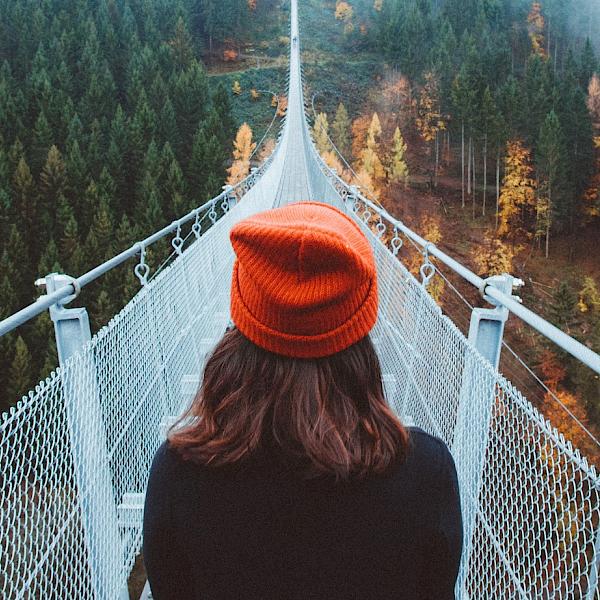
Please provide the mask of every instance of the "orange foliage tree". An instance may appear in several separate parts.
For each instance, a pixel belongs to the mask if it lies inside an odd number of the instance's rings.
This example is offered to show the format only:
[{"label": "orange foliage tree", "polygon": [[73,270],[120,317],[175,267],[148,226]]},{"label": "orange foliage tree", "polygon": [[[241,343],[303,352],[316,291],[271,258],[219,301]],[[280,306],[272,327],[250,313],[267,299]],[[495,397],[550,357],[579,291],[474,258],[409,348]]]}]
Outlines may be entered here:
[{"label": "orange foliage tree", "polygon": [[278,96],[278,105],[277,116],[281,117],[285,116],[287,110],[288,102],[287,96],[283,95],[279,95],[281,96]]},{"label": "orange foliage tree", "polygon": [[504,273],[511,273],[515,251],[510,246],[498,238],[488,233],[484,238],[483,242],[478,245],[475,250],[474,257],[477,273],[482,276],[500,275]]},{"label": "orange foliage tree", "polygon": [[367,114],[357,117],[352,123],[352,154],[355,159],[359,161],[363,151],[367,134],[371,120]]},{"label": "orange foliage tree", "polygon": [[430,72],[425,74],[425,83],[420,91],[417,110],[416,126],[423,140],[427,143],[430,154],[435,146],[435,160],[434,173],[435,185],[437,185],[437,178],[439,163],[439,147],[438,136],[439,132],[446,129],[446,124],[445,120],[442,116],[440,106],[440,96],[438,79],[434,73]]},{"label": "orange foliage tree", "polygon": [[238,130],[234,143],[233,158],[233,162],[231,166],[228,170],[229,176],[227,182],[230,185],[234,185],[240,182],[249,174],[250,166],[250,158],[257,144],[252,142],[252,131],[247,123],[243,123]]},{"label": "orange foliage tree", "polygon": [[499,199],[499,218],[498,233],[501,237],[511,239],[514,246],[517,235],[522,232],[528,235],[527,221],[531,219],[536,202],[536,184],[532,177],[533,169],[531,165],[530,150],[524,146],[520,140],[508,140],[505,161],[505,173]]},{"label": "orange foliage tree", "polygon": [[596,156],[595,167],[595,171],[593,176],[590,181],[590,185],[585,192],[583,198],[584,201],[583,208],[584,215],[589,219],[600,216],[600,135],[594,139]]},{"label": "orange foliage tree", "polygon": [[259,155],[259,162],[264,162],[273,152],[276,146],[276,141],[272,138],[268,138],[263,144],[260,150]]},{"label": "orange foliage tree", "polygon": [[591,116],[592,120],[596,127],[600,127],[600,79],[598,74],[594,73],[591,78],[588,87],[588,91],[587,106]]},{"label": "orange foliage tree", "polygon": [[544,32],[545,22],[541,10],[541,2],[533,2],[527,18],[529,37],[531,41],[533,53],[542,57],[542,58],[546,58],[546,51],[544,47]]},{"label": "orange foliage tree", "polygon": [[345,33],[350,33],[353,31],[354,27],[352,23],[353,13],[353,9],[351,5],[344,0],[338,0],[336,3],[335,18],[343,22],[344,24],[344,29]]}]

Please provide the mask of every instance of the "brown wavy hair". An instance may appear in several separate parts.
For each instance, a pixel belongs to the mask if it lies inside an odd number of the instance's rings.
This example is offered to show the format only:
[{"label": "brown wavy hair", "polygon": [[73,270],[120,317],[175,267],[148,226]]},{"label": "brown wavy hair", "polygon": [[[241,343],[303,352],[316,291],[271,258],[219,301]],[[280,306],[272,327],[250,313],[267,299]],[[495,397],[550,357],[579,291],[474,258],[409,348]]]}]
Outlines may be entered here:
[{"label": "brown wavy hair", "polygon": [[385,401],[379,360],[369,336],[337,354],[323,358],[307,359],[289,358],[269,352],[257,346],[234,328],[227,331],[206,362],[202,384],[191,406],[169,433],[169,442],[185,459],[216,467],[241,463],[259,451],[274,453],[300,467],[306,479],[330,474],[340,481],[355,477],[361,478],[370,473],[385,473],[394,462],[404,460],[408,446],[408,433]]}]

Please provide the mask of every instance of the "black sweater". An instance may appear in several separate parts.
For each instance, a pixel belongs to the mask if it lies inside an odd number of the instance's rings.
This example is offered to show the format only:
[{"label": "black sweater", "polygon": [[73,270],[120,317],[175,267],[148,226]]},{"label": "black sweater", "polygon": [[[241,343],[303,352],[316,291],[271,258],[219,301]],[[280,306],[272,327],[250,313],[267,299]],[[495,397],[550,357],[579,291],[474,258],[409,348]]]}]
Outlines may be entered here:
[{"label": "black sweater", "polygon": [[407,460],[385,476],[373,476],[361,482],[336,484],[331,480],[304,480],[281,468],[281,463],[264,456],[237,468],[212,469],[184,461],[165,443],[158,450],[151,469],[144,516],[144,559],[154,600],[204,600],[387,600],[452,600],[462,547],[462,522],[454,462],[444,443],[416,428],[411,428],[411,449]]}]

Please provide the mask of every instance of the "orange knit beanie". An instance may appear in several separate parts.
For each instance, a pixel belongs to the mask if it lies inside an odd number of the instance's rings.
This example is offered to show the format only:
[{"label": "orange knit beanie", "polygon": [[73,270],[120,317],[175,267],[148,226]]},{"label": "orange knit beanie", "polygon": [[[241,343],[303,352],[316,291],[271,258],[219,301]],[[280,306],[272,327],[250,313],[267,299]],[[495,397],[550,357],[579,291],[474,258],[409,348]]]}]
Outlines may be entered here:
[{"label": "orange knit beanie", "polygon": [[241,333],[258,346],[280,355],[299,358],[315,358],[331,355],[347,348],[368,334],[376,322],[378,304],[376,266],[370,244],[356,223],[341,211],[329,205],[317,202],[299,202],[263,212],[241,221],[232,228],[230,237],[236,256],[231,285],[231,318]]}]

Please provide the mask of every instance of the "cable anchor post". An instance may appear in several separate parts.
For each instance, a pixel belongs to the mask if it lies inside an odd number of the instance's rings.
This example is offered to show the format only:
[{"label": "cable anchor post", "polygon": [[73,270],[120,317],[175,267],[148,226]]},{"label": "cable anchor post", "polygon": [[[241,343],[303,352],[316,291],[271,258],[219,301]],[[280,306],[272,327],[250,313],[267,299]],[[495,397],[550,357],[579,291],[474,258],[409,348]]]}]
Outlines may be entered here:
[{"label": "cable anchor post", "polygon": [[392,249],[393,256],[397,256],[399,252],[403,245],[403,241],[399,234],[399,230],[397,225],[395,225],[393,231],[393,236],[390,241],[390,245]]},{"label": "cable anchor post", "polygon": [[434,265],[430,259],[430,248],[434,247],[434,243],[428,242],[424,247],[422,252],[423,256],[423,262],[421,266],[419,271],[421,276],[421,284],[424,289],[426,289],[434,275],[436,270]]},{"label": "cable anchor post", "polygon": [[227,184],[222,187],[224,195],[224,201],[227,205],[227,211],[231,210],[236,204],[236,196],[234,190],[234,186]]},{"label": "cable anchor post", "polygon": [[175,237],[171,240],[171,244],[177,255],[181,255],[183,251],[182,246],[183,248],[184,240],[181,236],[181,224],[179,221],[177,224],[177,229]]},{"label": "cable anchor post", "polygon": [[146,250],[145,246],[141,242],[138,245],[140,253],[140,260],[134,269],[134,273],[138,278],[142,287],[146,286],[148,282],[148,276],[150,271],[150,267],[146,264],[145,260],[146,254]]},{"label": "cable anchor post", "polygon": [[194,235],[196,239],[199,239],[201,235],[201,228],[202,230],[200,219],[200,214],[198,209],[196,209],[195,212],[195,219],[193,224],[191,228]]}]

